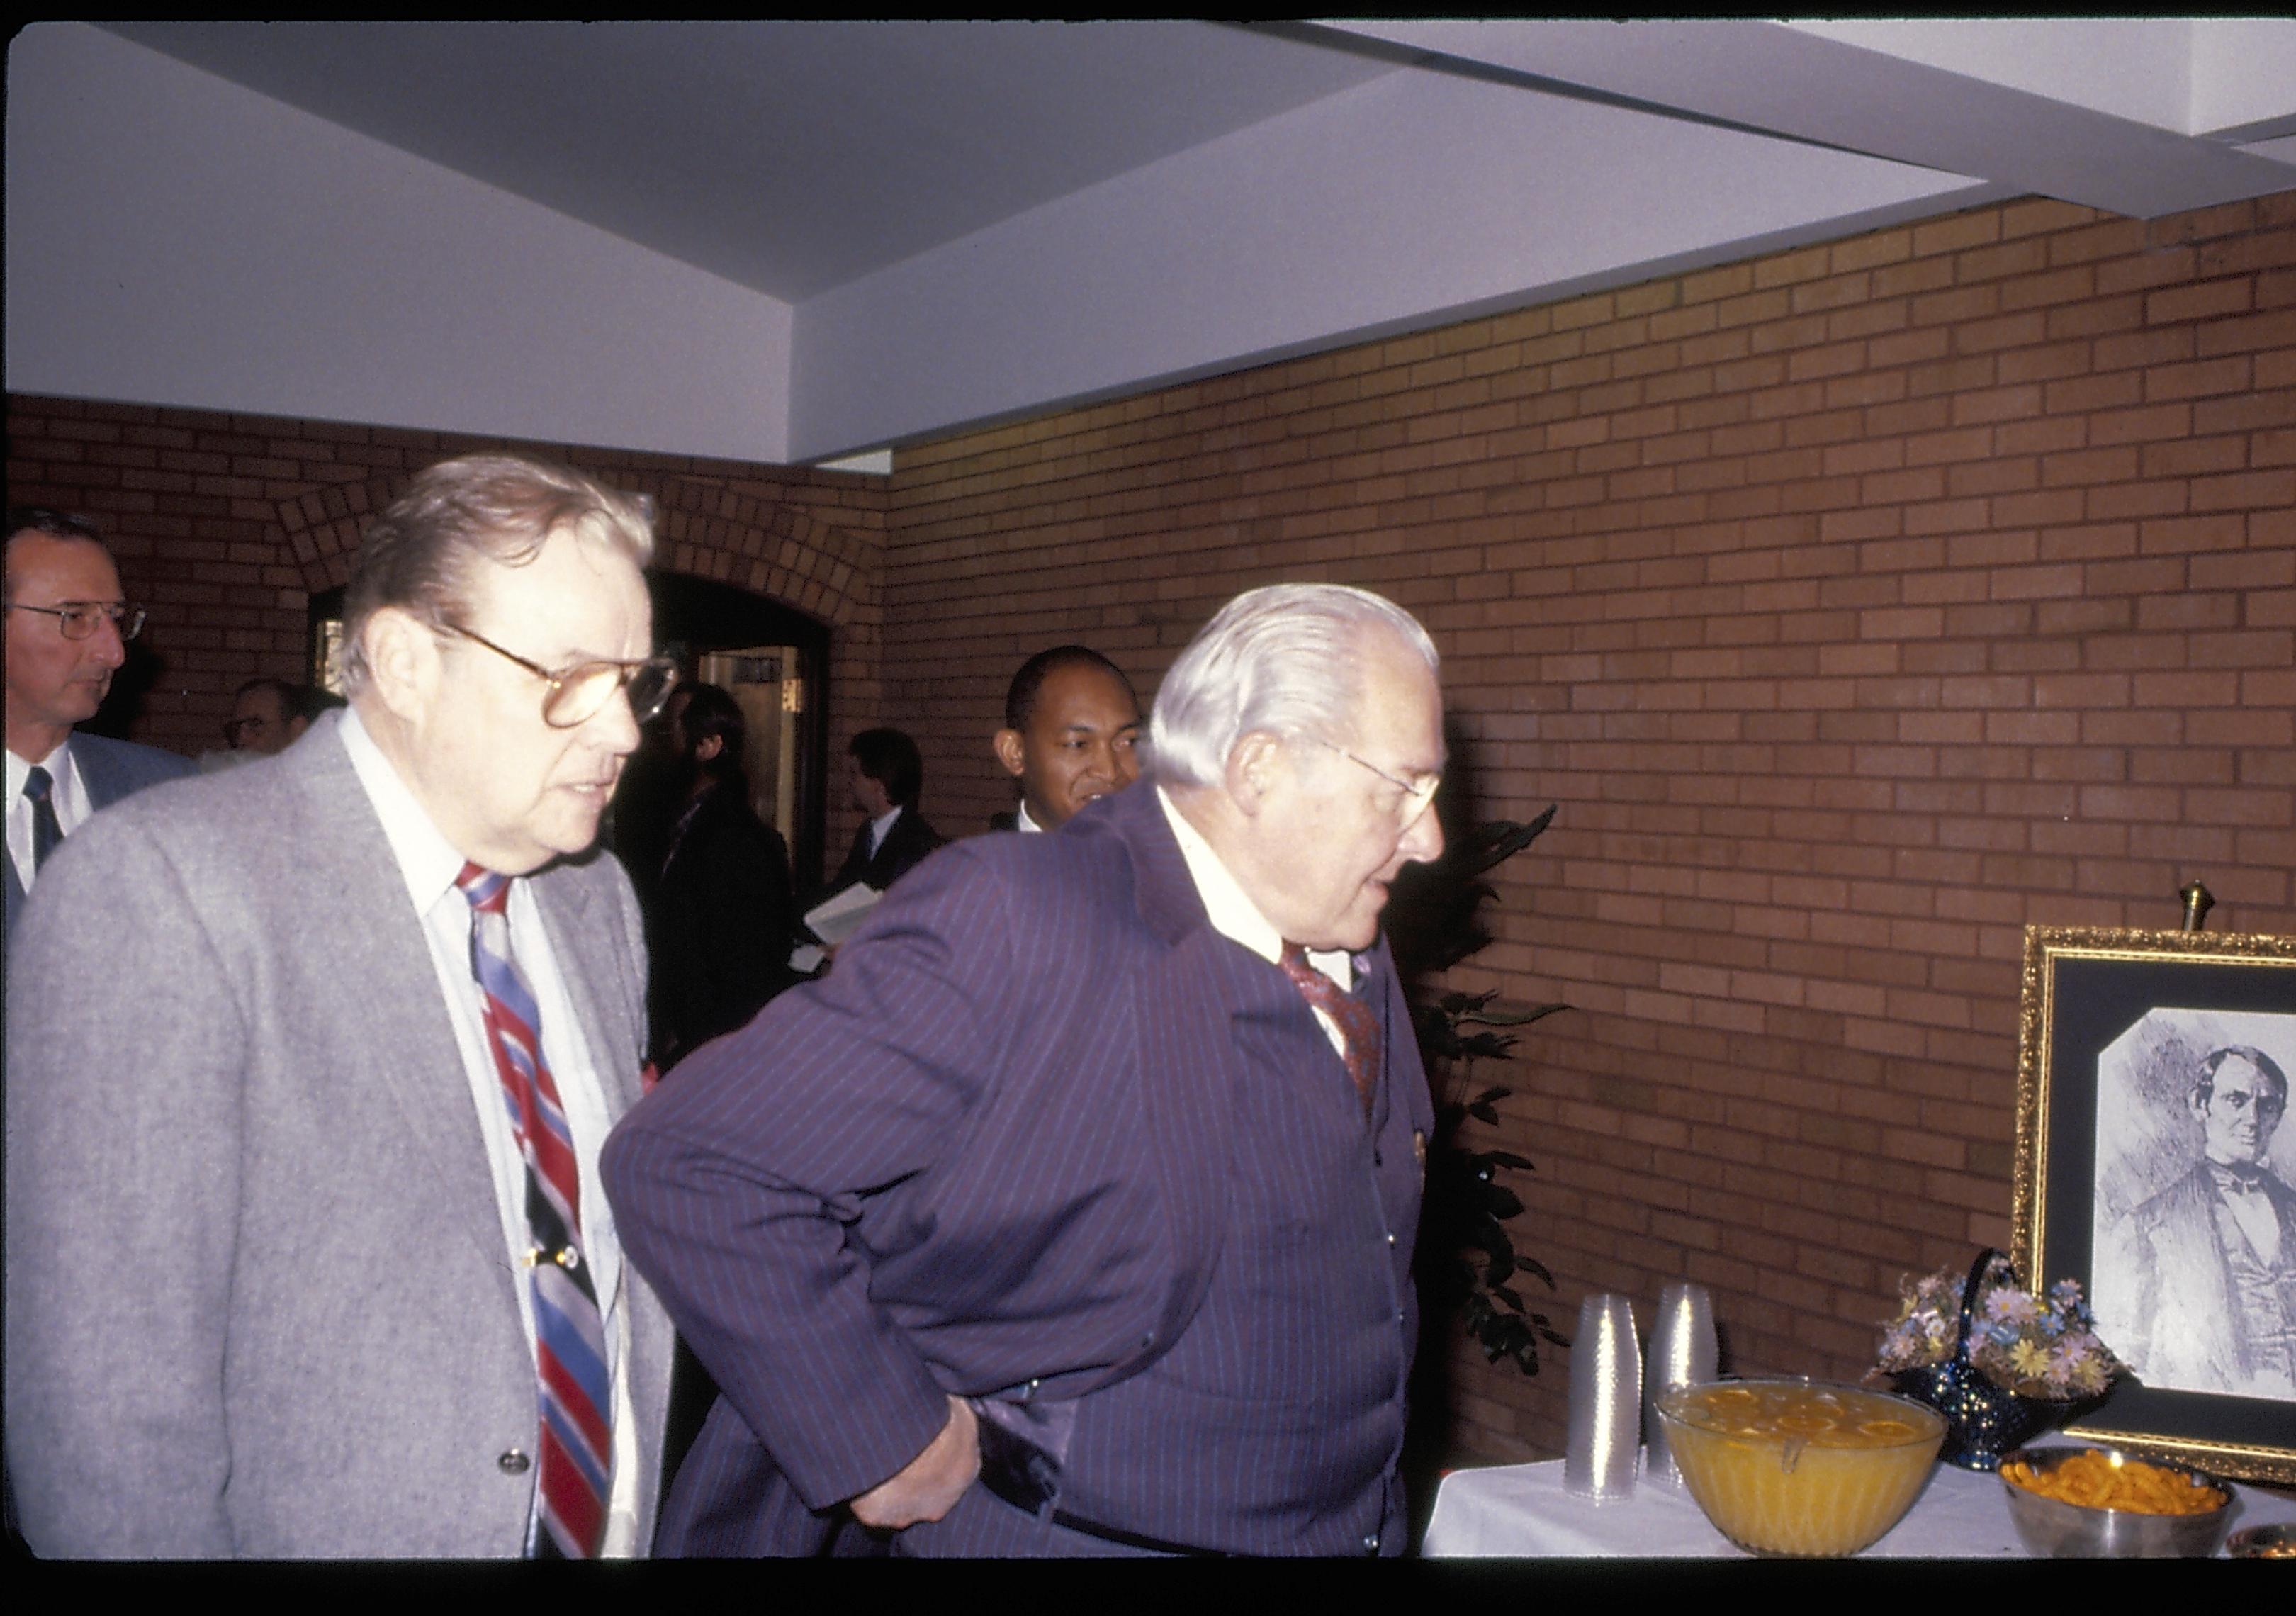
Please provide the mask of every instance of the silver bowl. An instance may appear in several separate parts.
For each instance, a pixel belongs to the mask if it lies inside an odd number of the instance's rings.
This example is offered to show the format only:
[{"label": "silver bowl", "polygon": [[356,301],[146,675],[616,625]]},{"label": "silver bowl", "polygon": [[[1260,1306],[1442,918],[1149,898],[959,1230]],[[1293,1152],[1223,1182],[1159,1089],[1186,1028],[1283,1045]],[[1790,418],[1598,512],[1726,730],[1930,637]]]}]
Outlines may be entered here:
[{"label": "silver bowl", "polygon": [[[2038,1557],[2108,1558],[2210,1557],[2222,1546],[2231,1516],[2233,1494],[2227,1483],[2188,1465],[2105,1445],[2027,1447],[2003,1456],[2001,1478],[2013,1524],[2030,1553]],[[2006,1470],[2013,1459],[2045,1473],[2087,1451],[2101,1452],[2114,1461],[2135,1460],[2194,1478],[2218,1490],[2223,1501],[2213,1510],[2183,1516],[2077,1505],[2030,1491],[2010,1480]]]}]

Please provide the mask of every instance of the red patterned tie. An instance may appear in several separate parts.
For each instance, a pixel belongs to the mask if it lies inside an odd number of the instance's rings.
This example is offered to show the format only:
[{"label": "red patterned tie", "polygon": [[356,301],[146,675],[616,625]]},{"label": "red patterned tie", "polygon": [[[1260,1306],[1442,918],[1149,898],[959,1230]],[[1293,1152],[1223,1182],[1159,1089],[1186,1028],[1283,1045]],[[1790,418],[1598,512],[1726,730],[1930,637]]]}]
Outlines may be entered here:
[{"label": "red patterned tie", "polygon": [[1378,1019],[1369,1005],[1341,987],[1309,963],[1302,944],[1285,942],[1278,963],[1309,1005],[1327,1014],[1341,1031],[1344,1062],[1368,1117],[1381,1076],[1382,1046]]},{"label": "red patterned tie", "polygon": [[570,1131],[540,1046],[537,1002],[512,959],[506,906],[510,879],[467,863],[456,882],[474,912],[471,957],[481,993],[488,1042],[526,1167],[527,1210],[535,1246],[528,1258],[536,1332],[540,1411],[537,1557],[590,1558],[602,1547],[611,1466],[611,1387],[601,1311],[580,1241],[578,1170]]}]

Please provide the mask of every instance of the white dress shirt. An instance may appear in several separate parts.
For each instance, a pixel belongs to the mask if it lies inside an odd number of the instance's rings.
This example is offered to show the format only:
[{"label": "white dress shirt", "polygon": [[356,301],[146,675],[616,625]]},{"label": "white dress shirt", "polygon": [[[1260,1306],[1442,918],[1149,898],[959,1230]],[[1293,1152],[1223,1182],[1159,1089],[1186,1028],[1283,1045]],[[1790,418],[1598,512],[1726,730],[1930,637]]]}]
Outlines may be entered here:
[{"label": "white dress shirt", "polygon": [[[34,806],[22,792],[34,761],[25,760],[11,750],[6,754],[5,790],[7,793],[6,846],[24,891],[29,894],[34,881]],[[37,766],[47,769],[52,783],[49,799],[62,833],[69,838],[94,812],[73,757],[70,734]]]},{"label": "white dress shirt", "polygon": [[1029,833],[1041,833],[1044,828],[1037,824],[1030,816],[1024,800],[1017,806],[1015,827],[1019,832]]},{"label": "white dress shirt", "polygon": [[[1284,939],[1239,884],[1203,835],[1184,816],[1160,786],[1156,789],[1159,801],[1179,845],[1193,881],[1214,929],[1273,964],[1280,962]],[[1307,950],[1308,964],[1346,991],[1353,992],[1353,957],[1348,951]],[[1310,1008],[1335,1052],[1345,1057],[1344,1034],[1323,1010],[1311,1005]]]},{"label": "white dress shirt", "polygon": [[[340,730],[356,773],[380,817],[429,942],[431,958],[451,1019],[488,1155],[529,1353],[536,1340],[531,1293],[521,1261],[534,1246],[527,1210],[527,1171],[485,1031],[482,998],[471,965],[472,917],[469,902],[455,883],[465,860],[441,834],[359,721],[356,710],[344,713]],[[611,1124],[603,1086],[528,883],[512,881],[507,906],[512,955],[537,1004],[545,1062],[554,1077],[573,1137],[579,1175],[581,1245],[604,1318],[612,1391],[612,1475],[603,1554],[611,1558],[636,1554],[639,1481],[635,1415],[627,1382],[629,1315],[620,1304],[622,1261],[611,1207],[598,1176],[598,1154]]]}]

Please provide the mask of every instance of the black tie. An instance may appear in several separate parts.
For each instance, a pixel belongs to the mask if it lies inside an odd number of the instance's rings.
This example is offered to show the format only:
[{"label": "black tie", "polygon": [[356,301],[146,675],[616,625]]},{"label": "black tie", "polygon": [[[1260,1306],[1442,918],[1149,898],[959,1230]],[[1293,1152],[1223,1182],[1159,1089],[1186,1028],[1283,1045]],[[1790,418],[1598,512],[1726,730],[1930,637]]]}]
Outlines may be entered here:
[{"label": "black tie", "polygon": [[29,770],[22,793],[33,803],[33,866],[37,874],[64,838],[51,798],[53,780],[45,767],[35,766]]}]

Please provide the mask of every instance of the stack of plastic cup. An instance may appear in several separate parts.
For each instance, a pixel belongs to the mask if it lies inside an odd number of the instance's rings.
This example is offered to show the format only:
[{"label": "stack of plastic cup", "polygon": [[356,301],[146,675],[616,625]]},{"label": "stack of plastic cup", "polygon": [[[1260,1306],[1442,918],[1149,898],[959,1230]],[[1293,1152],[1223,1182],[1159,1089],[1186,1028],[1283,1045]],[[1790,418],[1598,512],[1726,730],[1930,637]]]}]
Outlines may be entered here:
[{"label": "stack of plastic cup", "polygon": [[1569,1426],[1563,1484],[1568,1494],[1603,1504],[1627,1498],[1633,1493],[1639,1450],[1641,1362],[1630,1303],[1623,1295],[1604,1292],[1584,1300],[1570,1351]]},{"label": "stack of plastic cup", "polygon": [[1705,1287],[1693,1283],[1664,1286],[1648,1349],[1643,1382],[1647,1444],[1643,1473],[1652,1481],[1680,1485],[1680,1471],[1669,1448],[1665,1428],[1653,1411],[1659,1397],[1677,1387],[1713,1381],[1718,1374],[1718,1347],[1710,1296]]}]

